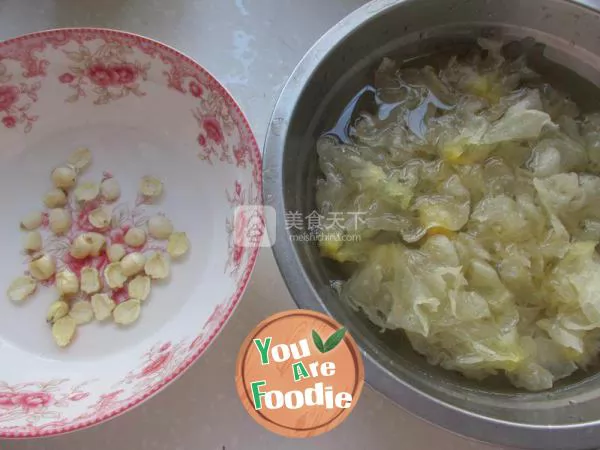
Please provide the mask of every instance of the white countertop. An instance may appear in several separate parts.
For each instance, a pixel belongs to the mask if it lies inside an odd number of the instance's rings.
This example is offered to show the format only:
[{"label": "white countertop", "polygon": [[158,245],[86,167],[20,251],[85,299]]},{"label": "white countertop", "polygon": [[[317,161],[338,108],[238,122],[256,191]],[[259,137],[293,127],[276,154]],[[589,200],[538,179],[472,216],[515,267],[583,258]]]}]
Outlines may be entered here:
[{"label": "white countertop", "polygon": [[[467,440],[430,425],[400,409],[367,387],[349,419],[336,429],[322,436],[306,440],[285,439],[262,429],[246,413],[237,397],[234,382],[235,361],[241,342],[255,325],[270,314],[295,307],[275,264],[270,249],[264,249],[259,257],[249,288],[233,317],[210,349],[184,376],[138,408],[97,427],[60,437],[26,441],[0,441],[0,449],[97,450],[261,450],[272,449],[283,450],[320,448],[330,450],[412,450],[489,449],[496,448]],[[280,89],[298,61],[315,40],[331,26],[365,1],[357,0],[0,0],[0,39],[49,28],[79,26],[110,27],[138,33],[164,42],[188,54],[209,70],[229,89],[247,115],[258,140],[262,145],[270,115]]]}]

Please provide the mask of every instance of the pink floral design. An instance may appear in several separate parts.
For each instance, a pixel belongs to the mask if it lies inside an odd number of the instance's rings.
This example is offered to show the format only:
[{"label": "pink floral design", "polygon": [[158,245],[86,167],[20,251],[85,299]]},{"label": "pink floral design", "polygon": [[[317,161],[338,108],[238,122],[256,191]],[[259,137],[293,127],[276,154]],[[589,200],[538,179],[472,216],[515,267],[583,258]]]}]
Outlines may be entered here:
[{"label": "pink floral design", "polygon": [[203,93],[203,90],[200,84],[194,80],[191,80],[189,84],[189,90],[192,95],[197,98],[201,97]]},{"label": "pink floral design", "polygon": [[27,410],[32,409],[43,408],[49,405],[52,401],[52,397],[49,393],[43,392],[34,392],[30,393],[26,393],[20,394],[15,397],[16,401],[23,409]]},{"label": "pink floral design", "polygon": [[[0,113],[5,114],[1,121],[5,127],[10,129],[23,124],[23,132],[28,133],[32,130],[33,124],[38,119],[38,115],[33,115],[28,112],[33,105],[38,99],[37,91],[41,88],[41,80],[35,81],[30,78],[45,76],[45,69],[49,63],[45,60],[38,60],[30,49],[24,48],[19,48],[12,51],[0,50]],[[17,67],[7,65],[11,61],[18,61],[25,70],[22,74],[13,73]],[[16,82],[14,78],[21,75],[21,82]]]},{"label": "pink floral design", "polygon": [[0,86],[0,111],[6,111],[14,105],[18,101],[19,97],[19,91],[18,87],[11,85],[6,86]]},{"label": "pink floral design", "polygon": [[[33,124],[38,118],[38,116],[29,115],[28,111],[37,100],[37,92],[41,86],[41,82],[37,82],[30,85],[26,83],[20,83],[19,86],[15,85],[0,85],[0,111],[6,115],[2,118],[2,124],[9,129],[14,128],[19,124],[24,124],[24,131],[27,133],[31,131]],[[6,74],[6,69],[0,71],[0,81],[7,81],[11,79],[11,75]],[[0,67],[4,67],[1,62]]]},{"label": "pink floral design", "polygon": [[222,305],[217,305],[207,320],[207,324],[214,324],[219,322],[225,314],[226,310]]},{"label": "pink floral design", "polygon": [[144,356],[143,364],[140,369],[132,371],[127,376],[122,382],[124,384],[130,384],[135,383],[139,386],[148,386],[160,379],[177,364],[181,354],[188,344],[184,341],[174,344],[170,342],[154,345]]},{"label": "pink floral design", "polygon": [[204,160],[212,164],[213,162],[213,156],[218,158],[220,161],[224,161],[228,163],[232,163],[232,150],[230,146],[226,141],[224,132],[223,123],[215,115],[209,114],[203,114],[199,107],[193,113],[202,131],[199,135],[197,140],[201,148],[199,155],[200,159]]},{"label": "pink floral design", "polygon": [[3,125],[7,128],[14,128],[16,125],[17,121],[15,117],[13,116],[5,116],[2,120]]},{"label": "pink floral design", "polygon": [[160,352],[164,352],[170,349],[172,346],[170,342],[166,342],[168,343],[164,343],[159,349]]},{"label": "pink floral design", "polygon": [[192,112],[198,124],[200,133],[197,140],[200,148],[198,155],[200,159],[213,164],[218,160],[244,168],[250,163],[254,166],[254,152],[245,150],[250,148],[247,143],[242,137],[241,131],[233,119],[234,113],[226,103],[210,89],[206,89],[202,95],[204,101],[202,107],[195,108]]},{"label": "pink floral design", "polygon": [[[19,63],[22,70],[21,75],[25,78],[45,77],[47,74],[46,69],[49,65],[49,61],[43,57],[43,51],[46,47],[46,42],[42,39],[38,40],[34,39],[30,39],[26,45],[18,45],[4,46],[0,52],[0,60],[15,61]],[[2,69],[0,69],[0,75],[2,75]]]},{"label": "pink floral design", "polygon": [[31,424],[40,421],[45,415],[53,417],[60,417],[60,414],[54,411],[50,412],[51,409],[68,407],[70,402],[82,400],[90,394],[83,390],[86,383],[74,386],[61,392],[61,387],[68,380],[53,380],[42,383],[24,383],[17,385],[10,385],[0,381],[0,423],[10,420],[26,417]]},{"label": "pink floral design", "polygon": [[68,399],[72,401],[80,401],[88,397],[89,397],[89,393],[83,392],[77,392],[79,393],[75,393],[69,396]]},{"label": "pink floral design", "polygon": [[249,220],[246,213],[241,209],[235,216],[233,233],[234,233],[233,239],[234,239],[233,251],[232,260],[234,267],[239,267],[241,264],[243,255],[245,251],[245,247],[239,244],[243,242],[246,234],[248,230]]},{"label": "pink floral design", "polygon": [[208,117],[203,120],[203,128],[208,138],[217,144],[221,144],[224,140],[224,136],[219,123],[214,117]]},{"label": "pink floral design", "polygon": [[140,82],[146,81],[150,63],[142,64],[138,61],[130,61],[130,48],[125,45],[115,45],[111,43],[106,43],[93,52],[87,46],[82,44],[77,51],[65,51],[66,56],[75,64],[69,67],[70,71],[61,75],[58,80],[69,85],[75,92],[65,100],[69,102],[75,102],[91,93],[96,96],[94,103],[99,105],[131,95],[142,96],[147,95],[141,88]]},{"label": "pink floral design", "polygon": [[246,209],[238,207],[245,206],[254,206],[258,203],[248,203],[249,198],[253,200],[252,195],[247,195],[239,181],[235,181],[234,186],[233,194],[226,193],[228,200],[233,212],[233,218],[226,221],[226,229],[229,236],[229,245],[230,255],[226,265],[225,271],[235,276],[243,265],[244,258],[251,249],[258,246],[252,244],[250,238],[250,232],[255,226],[259,229],[255,231],[262,237],[264,223],[261,219],[257,221],[257,217],[249,217],[248,213],[257,208]]},{"label": "pink floral design", "polygon": [[106,87],[113,84],[111,74],[111,70],[103,64],[99,63],[93,64],[87,68],[87,75],[92,82],[97,85],[102,87]]},{"label": "pink floral design", "polygon": [[249,148],[246,144],[241,144],[233,149],[234,158],[237,167],[246,168],[248,161],[249,163],[251,153]]},{"label": "pink floral design", "polygon": [[113,86],[114,85],[128,85],[136,81],[139,73],[138,69],[135,65],[128,63],[123,63],[123,64],[111,66],[110,71]]},{"label": "pink floral design", "polygon": [[116,399],[117,397],[121,395],[124,391],[125,390],[121,389],[110,393],[101,395],[101,400],[104,401],[108,401]]},{"label": "pink floral design", "polygon": [[0,392],[0,407],[11,407],[15,404],[14,400],[15,396],[16,395],[11,392]]},{"label": "pink floral design", "polygon": [[203,343],[206,341],[206,336],[202,333],[198,336],[189,344],[188,349],[188,350],[192,350],[198,347]]},{"label": "pink floral design", "polygon": [[233,253],[231,259],[234,272],[237,272],[242,263],[242,259],[244,255],[245,251],[245,248],[239,245],[234,245],[233,248]]},{"label": "pink floral design", "polygon": [[152,374],[158,371],[167,363],[171,356],[169,353],[162,353],[142,369],[141,376],[147,376]]},{"label": "pink floral design", "polygon": [[75,79],[75,78],[72,74],[68,73],[63,73],[63,74],[59,76],[59,81],[64,84],[68,84],[74,81]]},{"label": "pink floral design", "polygon": [[[87,75],[92,82],[98,86],[104,87],[113,86],[128,85],[134,83],[138,76],[138,70],[135,65],[127,63],[107,66],[101,63],[96,63],[87,68]],[[66,74],[72,76],[71,83],[74,78],[71,74]]]},{"label": "pink floral design", "polygon": [[[260,194],[255,194],[251,188],[247,193],[239,181],[235,181],[234,186],[233,194],[226,192],[228,201],[233,213],[233,218],[226,220],[226,229],[229,236],[229,245],[230,255],[226,265],[225,271],[235,276],[244,265],[244,259],[258,247],[265,231],[266,226],[260,205]],[[244,206],[248,206],[251,208],[239,208]]]}]

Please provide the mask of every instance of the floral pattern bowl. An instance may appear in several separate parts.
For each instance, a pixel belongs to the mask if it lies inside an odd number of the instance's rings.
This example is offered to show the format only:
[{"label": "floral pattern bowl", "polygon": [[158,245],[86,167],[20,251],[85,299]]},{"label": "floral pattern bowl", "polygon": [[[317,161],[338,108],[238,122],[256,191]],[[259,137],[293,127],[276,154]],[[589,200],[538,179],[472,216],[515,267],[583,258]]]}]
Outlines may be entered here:
[{"label": "floral pattern bowl", "polygon": [[[50,187],[50,172],[78,147],[89,147],[95,159],[84,177],[97,180],[117,177],[123,193],[114,208],[111,228],[107,236],[109,243],[121,243],[129,227],[143,225],[150,213],[164,212],[191,240],[191,250],[183,262],[175,263],[170,281],[157,285],[144,305],[141,318],[130,328],[95,322],[80,328],[72,346],[62,350],[55,345],[45,318],[48,305],[57,297],[53,278],[38,288],[34,296],[19,304],[0,300],[0,438],[47,436],[77,430],[106,420],[134,407],[168,384],[194,362],[211,344],[240,299],[254,265],[258,248],[236,239],[249,227],[260,237],[264,226],[260,215],[236,214],[244,205],[261,205],[260,152],[247,122],[234,100],[210,74],[189,58],[160,43],[128,33],[101,29],[61,29],[31,34],[0,43],[0,187],[4,192],[3,212],[0,216],[4,262],[0,280],[6,288],[14,278],[25,273],[30,257],[22,252],[19,220],[30,211],[42,210],[42,196]],[[102,270],[108,264],[104,256],[79,261],[69,257],[70,240],[89,227],[89,207],[71,207],[72,229],[63,236],[45,239],[43,252],[54,257],[58,269],[67,268],[77,273],[86,265]],[[149,205],[135,195],[142,176],[153,175],[164,181],[165,191],[158,205]],[[163,243],[148,241],[145,250],[160,247]],[[125,293],[112,292],[118,302]],[[47,227],[47,214],[42,226]]]}]

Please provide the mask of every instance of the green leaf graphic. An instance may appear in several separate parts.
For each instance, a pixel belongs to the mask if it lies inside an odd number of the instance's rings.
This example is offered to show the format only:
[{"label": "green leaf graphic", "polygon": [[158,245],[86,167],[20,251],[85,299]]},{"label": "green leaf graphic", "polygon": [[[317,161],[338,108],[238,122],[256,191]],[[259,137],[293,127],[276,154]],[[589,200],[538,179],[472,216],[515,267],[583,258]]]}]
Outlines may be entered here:
[{"label": "green leaf graphic", "polygon": [[322,340],[318,333],[317,333],[315,329],[314,331],[313,329],[312,334],[313,341],[318,350],[322,353],[324,353],[324,345]]},{"label": "green leaf graphic", "polygon": [[346,332],[346,328],[342,327],[331,335],[324,344],[322,353],[326,353],[334,349],[343,339]]}]

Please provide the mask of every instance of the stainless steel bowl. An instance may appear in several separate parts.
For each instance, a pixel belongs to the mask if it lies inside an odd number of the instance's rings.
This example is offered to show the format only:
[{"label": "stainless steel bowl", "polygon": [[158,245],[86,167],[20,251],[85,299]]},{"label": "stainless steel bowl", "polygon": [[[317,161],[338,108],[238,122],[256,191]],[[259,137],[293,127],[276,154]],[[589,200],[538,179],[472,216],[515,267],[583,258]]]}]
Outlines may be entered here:
[{"label": "stainless steel bowl", "polygon": [[[280,269],[295,300],[301,308],[325,311],[347,326],[363,351],[367,383],[408,411],[445,428],[483,441],[526,448],[553,449],[580,449],[600,447],[600,376],[592,373],[573,378],[544,393],[520,393],[499,382],[475,383],[453,373],[431,366],[404,341],[401,334],[382,334],[360,314],[338,300],[329,283],[332,268],[320,259],[315,243],[295,242],[285,224],[285,212],[299,211],[307,214],[314,209],[315,180],[317,175],[315,142],[320,133],[331,127],[343,107],[366,82],[383,55],[407,57],[427,54],[471,40],[478,35],[491,33],[511,39],[533,38],[545,46],[540,64],[568,88],[579,89],[582,100],[591,97],[583,78],[600,87],[600,3],[557,0],[375,0],[356,11],[338,24],[310,49],[287,83],[276,106],[266,140],[264,158],[264,190],[266,202],[277,210],[275,253]],[[582,79],[568,75],[560,67],[567,67]]]}]

